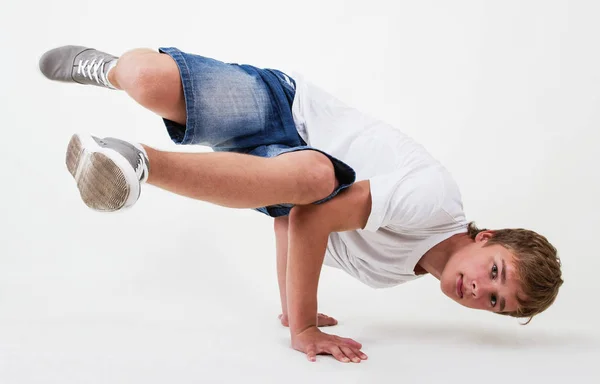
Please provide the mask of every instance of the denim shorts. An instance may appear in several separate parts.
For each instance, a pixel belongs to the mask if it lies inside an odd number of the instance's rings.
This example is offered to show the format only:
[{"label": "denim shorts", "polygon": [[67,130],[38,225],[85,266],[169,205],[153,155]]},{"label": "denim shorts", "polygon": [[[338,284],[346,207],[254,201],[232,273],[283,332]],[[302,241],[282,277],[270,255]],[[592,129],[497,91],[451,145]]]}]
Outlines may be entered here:
[{"label": "denim shorts", "polygon": [[[327,156],[332,162],[339,185],[329,196],[313,203],[319,204],[327,201],[355,182],[356,174],[350,166],[322,151],[311,147],[299,136],[292,115],[292,104],[294,99],[296,84],[294,80],[283,72],[273,69],[263,69],[244,64],[225,63],[217,60],[193,54],[185,53],[176,48],[160,48],[159,51],[172,57],[178,66],[183,87],[187,117],[185,126],[169,120],[163,119],[173,143],[184,145],[205,145],[216,151],[234,152],[269,158],[286,153],[303,150],[315,150]],[[287,216],[294,204],[283,203],[254,209],[272,217]]]}]

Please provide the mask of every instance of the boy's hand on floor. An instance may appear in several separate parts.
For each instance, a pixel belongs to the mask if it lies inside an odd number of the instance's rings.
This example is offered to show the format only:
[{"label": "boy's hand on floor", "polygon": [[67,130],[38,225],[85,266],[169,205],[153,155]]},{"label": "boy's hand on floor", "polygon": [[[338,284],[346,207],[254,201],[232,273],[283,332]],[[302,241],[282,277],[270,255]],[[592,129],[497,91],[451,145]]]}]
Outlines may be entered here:
[{"label": "boy's hand on floor", "polygon": [[[318,327],[324,327],[333,326],[338,324],[337,320],[324,314],[320,313],[319,312],[317,317],[318,323]],[[286,327],[289,327],[289,320],[287,315],[280,314],[278,317],[280,320],[282,325]]]},{"label": "boy's hand on floor", "polygon": [[363,360],[367,360],[367,356],[361,351],[362,345],[354,340],[333,335],[322,332],[316,327],[313,326],[293,336],[292,337],[292,347],[297,350],[306,353],[308,360],[312,362],[316,361],[316,354],[329,354],[334,356],[338,361],[346,363],[351,362],[359,363]]}]

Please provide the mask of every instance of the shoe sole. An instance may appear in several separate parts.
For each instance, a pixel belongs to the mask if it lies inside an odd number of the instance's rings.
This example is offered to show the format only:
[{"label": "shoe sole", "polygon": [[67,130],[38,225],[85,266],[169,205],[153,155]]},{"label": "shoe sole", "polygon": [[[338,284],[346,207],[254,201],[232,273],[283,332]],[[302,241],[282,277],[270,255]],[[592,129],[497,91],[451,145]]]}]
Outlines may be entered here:
[{"label": "shoe sole", "polygon": [[112,212],[127,208],[136,202],[140,193],[140,184],[134,171],[128,161],[121,155],[117,151],[99,146],[90,135],[75,134],[71,138],[67,148],[66,157],[66,167],[76,181],[82,200],[88,207],[97,211]]}]

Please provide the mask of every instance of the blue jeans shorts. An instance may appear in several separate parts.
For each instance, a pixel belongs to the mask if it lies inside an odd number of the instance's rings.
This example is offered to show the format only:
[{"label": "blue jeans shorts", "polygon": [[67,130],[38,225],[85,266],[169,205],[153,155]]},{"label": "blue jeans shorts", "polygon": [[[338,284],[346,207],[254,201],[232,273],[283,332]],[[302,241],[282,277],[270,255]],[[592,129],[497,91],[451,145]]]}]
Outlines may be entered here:
[{"label": "blue jeans shorts", "polygon": [[[315,150],[327,156],[332,162],[339,185],[329,196],[313,203],[319,204],[327,201],[355,182],[356,174],[350,166],[320,150],[309,146],[298,134],[292,115],[292,104],[294,99],[296,83],[292,78],[280,71],[273,69],[263,69],[248,65],[228,63],[197,55],[185,53],[176,48],[160,48],[159,51],[172,57],[178,66],[183,87],[187,117],[185,127],[167,119],[163,119],[173,143],[184,145],[205,145],[216,151],[234,152],[269,158],[286,153],[303,150]],[[254,209],[272,217],[287,216],[294,204],[283,203]]]}]

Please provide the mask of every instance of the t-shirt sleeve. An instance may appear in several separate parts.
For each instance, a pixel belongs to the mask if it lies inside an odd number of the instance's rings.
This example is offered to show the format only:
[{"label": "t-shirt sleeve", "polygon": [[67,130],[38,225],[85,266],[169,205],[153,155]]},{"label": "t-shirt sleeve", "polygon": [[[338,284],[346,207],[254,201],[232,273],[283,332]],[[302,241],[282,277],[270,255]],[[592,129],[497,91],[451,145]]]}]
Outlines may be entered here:
[{"label": "t-shirt sleeve", "polygon": [[428,220],[438,212],[444,198],[444,187],[439,173],[434,170],[428,170],[408,175],[404,172],[398,172],[374,176],[370,179],[371,201],[371,211],[364,230],[373,232],[382,227],[390,226],[405,228],[418,228],[426,224]]}]

